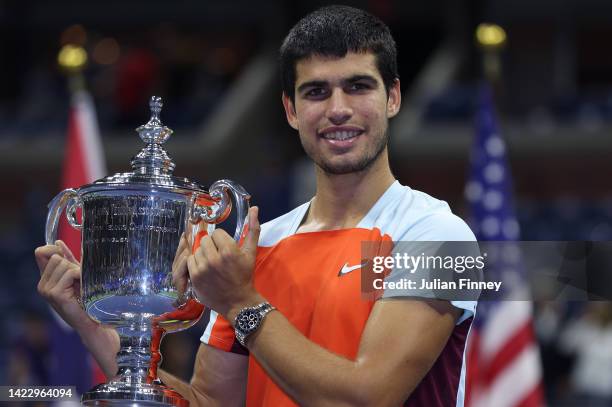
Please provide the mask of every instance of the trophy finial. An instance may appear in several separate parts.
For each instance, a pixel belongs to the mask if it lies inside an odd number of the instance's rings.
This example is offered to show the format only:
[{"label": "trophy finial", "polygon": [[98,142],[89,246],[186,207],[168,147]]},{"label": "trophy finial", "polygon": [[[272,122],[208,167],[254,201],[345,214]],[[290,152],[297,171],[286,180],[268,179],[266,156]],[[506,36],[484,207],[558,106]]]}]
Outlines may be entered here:
[{"label": "trophy finial", "polygon": [[137,128],[136,130],[141,138],[147,145],[132,161],[132,167],[137,171],[141,173],[164,174],[171,174],[175,165],[161,145],[166,142],[172,133],[172,130],[162,124],[159,116],[163,105],[162,98],[158,96],[151,96],[149,103],[151,116],[148,122],[144,125]]},{"label": "trophy finial", "polygon": [[151,119],[155,119],[159,120],[159,115],[160,115],[163,104],[162,98],[158,96],[152,96],[149,103],[150,108],[152,116]]}]

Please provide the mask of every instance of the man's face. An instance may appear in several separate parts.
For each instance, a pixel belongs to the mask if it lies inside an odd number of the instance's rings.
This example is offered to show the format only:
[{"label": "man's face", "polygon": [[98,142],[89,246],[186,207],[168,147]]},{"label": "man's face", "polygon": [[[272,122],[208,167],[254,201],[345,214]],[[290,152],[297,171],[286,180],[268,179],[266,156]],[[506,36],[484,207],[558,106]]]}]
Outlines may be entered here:
[{"label": "man's face", "polygon": [[296,68],[295,104],[284,94],[283,100],[289,124],[299,132],[301,142],[306,152],[321,169],[330,174],[342,174],[361,171],[369,167],[385,151],[388,139],[387,135],[388,119],[396,115],[401,103],[399,80],[392,86],[387,96],[382,78],[377,68],[374,53],[349,53],[343,58],[314,56],[298,61]]}]

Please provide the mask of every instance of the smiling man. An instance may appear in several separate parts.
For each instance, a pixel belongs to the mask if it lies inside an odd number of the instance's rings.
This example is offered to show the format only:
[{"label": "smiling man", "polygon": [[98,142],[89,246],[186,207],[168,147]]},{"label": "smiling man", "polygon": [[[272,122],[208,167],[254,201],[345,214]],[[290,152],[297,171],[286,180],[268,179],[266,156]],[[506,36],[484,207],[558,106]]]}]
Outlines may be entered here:
[{"label": "smiling man", "polygon": [[[280,50],[283,90],[282,99],[289,125],[298,131],[303,148],[315,164],[317,188],[312,200],[259,228],[256,208],[250,209],[250,231],[241,249],[221,230],[204,239],[194,255],[183,242],[173,271],[177,284],[184,284],[188,274],[199,297],[211,310],[195,375],[188,390],[194,399],[223,388],[246,388],[247,406],[324,405],[401,405],[454,406],[463,404],[464,369],[463,356],[467,334],[475,308],[475,302],[451,302],[425,298],[383,298],[376,301],[365,300],[361,291],[361,241],[423,240],[430,241],[474,240],[474,236],[464,222],[451,213],[446,203],[402,185],[393,178],[388,159],[388,121],[399,112],[401,102],[400,83],[397,73],[395,43],[387,27],[371,14],[350,7],[336,6],[323,8],[305,17],[290,31]],[[229,377],[236,379],[231,386],[224,385]],[[245,377],[236,377],[236,371],[245,372]]]},{"label": "smiling man", "polygon": [[[188,276],[199,299],[207,305],[208,322],[196,360],[195,373],[189,385],[161,371],[161,378],[197,405],[291,406],[296,405],[397,406],[463,406],[465,343],[476,305],[469,301],[449,302],[426,297],[394,297],[389,292],[376,301],[363,298],[361,288],[361,242],[422,241],[474,241],[474,236],[462,220],[452,214],[446,203],[401,184],[393,177],[388,160],[388,121],[400,110],[401,96],[396,63],[396,46],[387,26],[363,10],[333,5],[315,11],[298,22],[289,33],[280,50],[283,91],[282,100],[289,124],[298,132],[301,143],[316,167],[317,192],[310,201],[259,227],[256,207],[249,211],[249,232],[241,248],[221,229],[204,238],[194,254],[183,238],[173,266],[173,278],[178,287],[185,287]],[[113,352],[118,348],[111,333],[94,335],[95,328],[80,328],[84,338],[109,376],[116,370]],[[76,315],[62,315],[80,329]],[[41,269],[46,268],[42,251],[37,255]],[[47,292],[46,297],[57,304],[63,300]]]}]

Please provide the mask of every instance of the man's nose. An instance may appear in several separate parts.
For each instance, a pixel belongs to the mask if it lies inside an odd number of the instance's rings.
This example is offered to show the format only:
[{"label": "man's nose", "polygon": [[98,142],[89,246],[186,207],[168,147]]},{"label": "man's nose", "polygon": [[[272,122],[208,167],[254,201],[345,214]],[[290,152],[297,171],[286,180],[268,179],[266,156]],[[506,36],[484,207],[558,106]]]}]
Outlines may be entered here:
[{"label": "man's nose", "polygon": [[328,101],[327,117],[333,124],[338,125],[343,123],[350,119],[353,113],[353,112],[348,99],[348,95],[345,94],[342,89],[334,89]]}]

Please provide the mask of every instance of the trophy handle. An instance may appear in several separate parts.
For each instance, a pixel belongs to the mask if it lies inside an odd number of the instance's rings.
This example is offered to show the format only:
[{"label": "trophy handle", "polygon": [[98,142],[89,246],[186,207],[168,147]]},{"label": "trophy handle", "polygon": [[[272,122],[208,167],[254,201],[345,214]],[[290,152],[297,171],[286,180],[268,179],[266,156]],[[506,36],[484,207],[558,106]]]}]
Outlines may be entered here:
[{"label": "trophy handle", "polygon": [[194,208],[192,215],[191,222],[196,225],[201,219],[210,224],[216,224],[224,221],[229,215],[232,205],[232,199],[230,199],[230,193],[237,212],[237,223],[235,232],[233,238],[240,243],[248,225],[247,218],[249,207],[250,194],[240,185],[230,180],[223,179],[217,181],[212,184],[209,190],[209,194],[215,203],[213,207],[198,206],[194,201]]},{"label": "trophy handle", "polygon": [[[224,179],[217,181],[210,186],[210,194],[215,200],[218,196],[222,203],[221,205],[225,207],[231,208],[231,202],[228,195],[228,191],[231,195],[235,206],[237,219],[236,229],[233,237],[237,242],[241,242],[241,239],[245,233],[248,225],[247,218],[249,207],[250,194],[240,185],[230,180]],[[224,214],[225,210],[223,209],[218,213]],[[226,213],[224,220],[229,213]],[[216,221],[221,222],[222,220]]]},{"label": "trophy handle", "polygon": [[60,215],[63,209],[66,208],[66,216],[68,221],[71,226],[79,230],[82,228],[82,224],[76,219],[76,210],[81,204],[77,190],[70,188],[62,191],[54,197],[48,206],[49,210],[47,217],[45,233],[45,240],[47,245],[53,245],[57,239],[57,235]]},{"label": "trophy handle", "polygon": [[[197,204],[198,196],[194,195],[191,200],[191,209],[189,214],[186,219],[186,225],[185,229],[187,233],[189,243],[192,250],[198,233],[198,226],[202,220],[208,224],[209,228],[208,233],[213,229],[215,224],[219,223],[227,219],[232,207],[231,193],[236,209],[237,215],[237,223],[235,232],[233,238],[241,245],[248,229],[247,215],[248,214],[250,194],[240,185],[230,180],[222,179],[212,184],[209,190],[210,197],[215,204],[211,206],[201,205]],[[177,299],[178,305],[186,303],[188,299],[193,298],[197,300],[193,292],[191,282],[189,279],[186,292]]]}]

